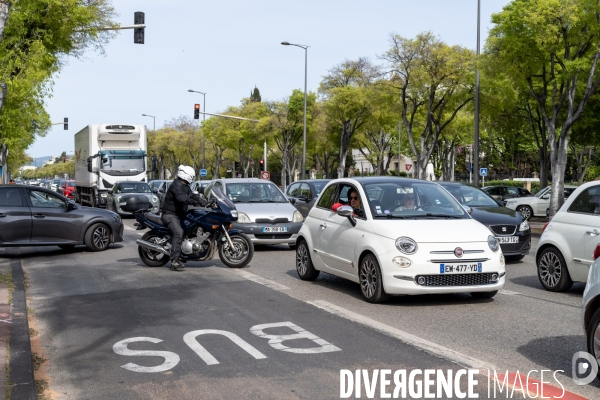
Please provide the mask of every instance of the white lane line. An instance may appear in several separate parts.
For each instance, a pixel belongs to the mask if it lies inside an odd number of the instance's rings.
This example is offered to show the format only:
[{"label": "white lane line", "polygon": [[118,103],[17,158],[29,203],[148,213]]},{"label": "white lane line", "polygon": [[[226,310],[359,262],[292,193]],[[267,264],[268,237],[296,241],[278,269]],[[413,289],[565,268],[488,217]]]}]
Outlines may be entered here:
[{"label": "white lane line", "polygon": [[521,295],[521,293],[508,290],[504,289],[502,289],[498,291],[499,294],[508,295]]},{"label": "white lane line", "polygon": [[124,227],[126,230],[135,231],[133,232],[139,235],[143,235],[145,232],[144,230],[140,230],[138,231],[137,229],[133,228],[130,227],[125,225]]},{"label": "white lane line", "polygon": [[306,301],[305,302],[333,314],[361,324],[376,330],[380,332],[435,355],[446,359],[468,368],[479,369],[481,374],[486,374],[485,370],[495,370],[496,368],[493,364],[474,358],[438,344],[429,341],[409,333],[390,326],[356,313],[323,300]]},{"label": "white lane line", "polygon": [[286,286],[270,280],[263,278],[259,276],[242,270],[236,269],[231,269],[229,271],[241,277],[254,282],[265,286],[278,291],[285,290],[289,290],[290,288]]}]

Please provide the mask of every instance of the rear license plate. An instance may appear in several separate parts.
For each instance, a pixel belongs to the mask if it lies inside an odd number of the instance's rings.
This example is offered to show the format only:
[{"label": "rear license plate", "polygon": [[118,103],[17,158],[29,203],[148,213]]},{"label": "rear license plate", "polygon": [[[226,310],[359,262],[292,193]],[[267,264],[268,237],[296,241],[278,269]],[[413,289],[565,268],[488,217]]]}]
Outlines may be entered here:
[{"label": "rear license plate", "polygon": [[454,263],[452,264],[440,264],[440,274],[449,274],[470,273],[482,273],[482,263],[466,263],[462,264]]},{"label": "rear license plate", "polygon": [[517,236],[508,236],[506,237],[496,237],[497,241],[501,244],[508,243],[518,243],[519,241],[519,237]]},{"label": "rear license plate", "polygon": [[288,231],[288,227],[262,227],[261,231],[264,232],[270,232],[268,233],[277,232],[286,232]]}]

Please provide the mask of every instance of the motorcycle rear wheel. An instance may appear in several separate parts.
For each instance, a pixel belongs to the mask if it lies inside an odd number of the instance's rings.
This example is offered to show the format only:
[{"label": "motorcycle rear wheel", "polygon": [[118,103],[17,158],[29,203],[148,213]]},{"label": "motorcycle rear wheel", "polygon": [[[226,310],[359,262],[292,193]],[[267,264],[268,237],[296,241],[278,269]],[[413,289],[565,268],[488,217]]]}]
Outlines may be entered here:
[{"label": "motorcycle rear wheel", "polygon": [[232,241],[235,248],[231,249],[228,241],[222,242],[219,247],[219,257],[224,264],[230,268],[243,268],[252,260],[254,253],[254,247],[248,236],[242,233],[230,235],[231,241]]},{"label": "motorcycle rear wheel", "polygon": [[[168,263],[170,259],[167,255],[160,252],[151,250],[138,245],[138,252],[141,259],[147,266],[152,267],[161,267]],[[142,236],[142,240],[144,240],[155,244],[162,238],[152,232],[147,232]]]}]

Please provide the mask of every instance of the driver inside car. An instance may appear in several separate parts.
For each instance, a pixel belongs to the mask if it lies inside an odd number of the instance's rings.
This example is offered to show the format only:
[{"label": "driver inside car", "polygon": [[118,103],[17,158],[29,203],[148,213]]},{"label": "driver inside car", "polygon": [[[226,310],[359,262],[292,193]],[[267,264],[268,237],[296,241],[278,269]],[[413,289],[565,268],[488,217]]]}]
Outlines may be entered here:
[{"label": "driver inside car", "polygon": [[401,201],[403,205],[401,205],[395,209],[395,211],[412,210],[421,210],[421,208],[417,206],[416,205],[416,197],[414,193],[415,192],[411,193],[405,193],[402,197]]},{"label": "driver inside car", "polygon": [[339,201],[331,206],[332,211],[337,212],[337,209],[342,206],[347,205],[351,206],[353,208],[353,212],[354,216],[358,216],[359,217],[364,218],[364,212],[362,208],[362,203],[359,195],[356,189],[350,188],[347,192],[348,199],[350,204],[343,203]]}]

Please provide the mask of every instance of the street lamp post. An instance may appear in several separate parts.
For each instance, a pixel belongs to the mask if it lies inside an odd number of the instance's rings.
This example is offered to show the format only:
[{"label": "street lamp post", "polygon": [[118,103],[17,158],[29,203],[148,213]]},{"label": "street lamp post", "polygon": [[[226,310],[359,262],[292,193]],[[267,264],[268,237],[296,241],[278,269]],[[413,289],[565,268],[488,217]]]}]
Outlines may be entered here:
[{"label": "street lamp post", "polygon": [[[475,98],[475,119],[474,148],[474,158],[473,162],[474,182],[475,186],[478,186],[479,182],[479,111],[480,77],[479,66],[477,66],[476,75]],[[479,62],[480,48],[480,0],[477,0],[477,41],[476,56],[477,63]]]},{"label": "street lamp post", "polygon": [[[202,163],[202,168],[205,169],[205,136],[203,132],[202,139],[202,152],[203,156]],[[189,89],[188,92],[203,94],[203,104],[204,110],[206,113],[206,106],[205,97],[206,93]],[[203,114],[203,124],[205,121],[205,115],[207,114]]]},{"label": "street lamp post", "polygon": [[151,117],[153,118],[153,130],[155,130],[155,119],[156,117],[151,115],[143,114],[142,115],[142,116]]},{"label": "street lamp post", "polygon": [[287,46],[294,46],[302,48],[305,50],[305,67],[304,102],[304,111],[303,144],[303,151],[302,172],[302,179],[304,180],[306,177],[306,122],[307,110],[306,112],[307,106],[307,50],[309,46],[306,45],[294,44],[285,41],[280,44]]}]

